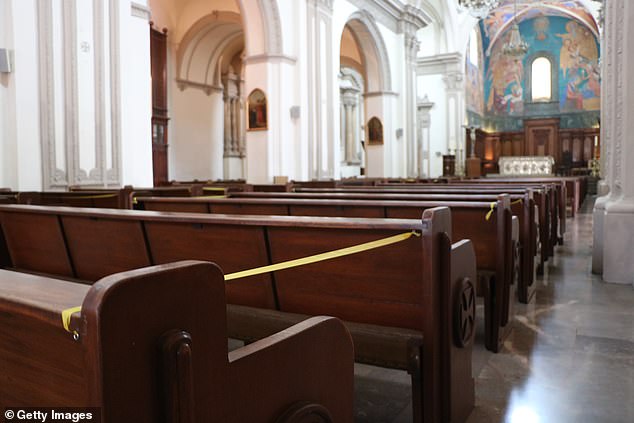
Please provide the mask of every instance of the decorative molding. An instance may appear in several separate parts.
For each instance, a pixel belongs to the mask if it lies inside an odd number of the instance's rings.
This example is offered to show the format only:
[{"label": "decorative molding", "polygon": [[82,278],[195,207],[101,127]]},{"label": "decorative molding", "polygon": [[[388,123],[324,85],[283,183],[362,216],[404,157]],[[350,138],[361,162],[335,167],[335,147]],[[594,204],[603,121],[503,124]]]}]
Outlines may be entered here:
[{"label": "decorative molding", "polygon": [[243,62],[246,66],[248,64],[271,63],[283,63],[293,65],[297,64],[297,58],[295,57],[283,54],[259,54],[245,57]]},{"label": "decorative molding", "polygon": [[77,64],[77,22],[76,3],[73,1],[63,1],[63,41],[64,51],[63,64],[64,68],[65,110],[64,108],[65,120],[66,160],[68,176],[68,184],[72,185],[81,182],[81,176],[79,172],[79,139],[78,116],[78,87]]},{"label": "decorative molding", "polygon": [[110,27],[109,31],[110,85],[110,101],[111,107],[110,111],[111,121],[111,153],[112,167],[106,170],[106,181],[110,184],[121,185],[121,172],[122,162],[120,153],[121,149],[121,91],[120,62],[120,34],[119,0],[109,0],[109,21]]},{"label": "decorative molding", "polygon": [[54,80],[55,72],[53,62],[53,53],[52,44],[53,40],[52,25],[52,2],[36,2],[39,62],[39,93],[40,115],[40,137],[42,164],[42,185],[44,190],[67,185],[67,174],[62,170],[57,168],[56,155],[55,99]]},{"label": "decorative molding", "polygon": [[179,90],[183,91],[187,88],[192,88],[199,89],[205,92],[208,96],[214,93],[222,93],[224,89],[222,85],[212,85],[191,81],[183,79],[176,79],[177,86]]},{"label": "decorative molding", "polygon": [[417,60],[417,75],[420,76],[431,75],[446,74],[452,72],[463,72],[464,65],[463,54],[456,52],[452,53],[448,53],[419,58]]},{"label": "decorative molding", "polygon": [[86,183],[106,183],[103,179],[105,175],[106,161],[105,147],[106,131],[105,91],[104,46],[104,12],[103,5],[101,0],[93,0],[93,37],[94,81],[95,85],[94,90],[95,124],[95,167],[89,171],[89,181]]},{"label": "decorative molding", "polygon": [[614,183],[619,193],[622,188],[622,163],[623,159],[622,150],[622,146],[624,135],[624,111],[623,107],[627,90],[624,84],[624,75],[626,71],[624,62],[625,36],[625,0],[616,0],[607,3],[614,7],[617,20],[613,27],[615,39],[614,41],[615,51],[615,60],[614,79],[608,81],[609,85],[615,83],[615,101],[614,120],[616,131],[614,138],[612,140],[614,143],[613,153],[614,175]]},{"label": "decorative molding", "polygon": [[135,17],[150,21],[151,17],[151,12],[150,8],[144,5],[132,1],[131,4],[131,15]]},{"label": "decorative molding", "polygon": [[421,28],[432,22],[432,18],[422,9],[406,4],[398,0],[347,0],[360,9],[366,11],[376,18],[376,20],[392,31],[398,33],[402,33],[407,25],[411,23]]},{"label": "decorative molding", "polygon": [[267,49],[267,53],[270,55],[281,55],[283,52],[283,42],[281,28],[281,20],[277,0],[258,0],[262,19],[264,26],[267,30],[265,33]]},{"label": "decorative molding", "polygon": [[367,98],[383,96],[389,96],[398,97],[401,95],[397,92],[391,91],[375,91],[371,92],[366,92],[362,95]]},{"label": "decorative molding", "polygon": [[447,91],[450,92],[455,92],[462,91],[464,88],[465,77],[464,73],[460,72],[450,72],[443,76],[443,81],[446,85]]}]

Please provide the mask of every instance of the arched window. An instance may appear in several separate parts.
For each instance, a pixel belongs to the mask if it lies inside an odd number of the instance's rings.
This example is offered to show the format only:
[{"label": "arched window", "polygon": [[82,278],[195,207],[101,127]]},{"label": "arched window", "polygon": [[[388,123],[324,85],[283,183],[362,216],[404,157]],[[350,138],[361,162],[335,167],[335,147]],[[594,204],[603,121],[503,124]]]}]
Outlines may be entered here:
[{"label": "arched window", "polygon": [[469,43],[469,60],[474,67],[479,67],[479,61],[478,38],[477,27],[474,27],[471,32]]},{"label": "arched window", "polygon": [[537,102],[552,101],[552,86],[551,61],[545,57],[538,57],[532,62],[531,69],[532,102]]}]

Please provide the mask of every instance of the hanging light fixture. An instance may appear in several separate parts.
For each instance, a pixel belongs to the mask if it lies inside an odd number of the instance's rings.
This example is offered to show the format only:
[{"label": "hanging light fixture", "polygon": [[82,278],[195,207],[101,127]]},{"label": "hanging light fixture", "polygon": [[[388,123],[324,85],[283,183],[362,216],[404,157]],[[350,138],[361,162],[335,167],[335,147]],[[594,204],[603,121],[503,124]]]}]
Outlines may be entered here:
[{"label": "hanging light fixture", "polygon": [[478,19],[482,19],[486,17],[492,9],[496,8],[499,4],[501,0],[458,0],[458,4],[462,9],[467,11],[474,17]]},{"label": "hanging light fixture", "polygon": [[508,42],[504,45],[502,50],[504,55],[514,58],[522,58],[528,51],[529,47],[527,43],[522,39],[517,21],[517,0],[515,0],[514,5],[514,9],[513,24],[510,30],[510,36]]}]

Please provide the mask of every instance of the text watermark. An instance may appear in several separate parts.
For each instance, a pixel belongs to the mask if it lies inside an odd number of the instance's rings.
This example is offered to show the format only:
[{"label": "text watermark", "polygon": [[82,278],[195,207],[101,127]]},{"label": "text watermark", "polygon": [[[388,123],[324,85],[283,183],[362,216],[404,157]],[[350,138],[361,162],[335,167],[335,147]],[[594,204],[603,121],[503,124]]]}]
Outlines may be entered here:
[{"label": "text watermark", "polygon": [[16,422],[23,423],[43,423],[47,422],[62,423],[101,423],[101,408],[84,408],[28,407],[6,407],[2,413],[2,422],[7,423],[12,423]]}]

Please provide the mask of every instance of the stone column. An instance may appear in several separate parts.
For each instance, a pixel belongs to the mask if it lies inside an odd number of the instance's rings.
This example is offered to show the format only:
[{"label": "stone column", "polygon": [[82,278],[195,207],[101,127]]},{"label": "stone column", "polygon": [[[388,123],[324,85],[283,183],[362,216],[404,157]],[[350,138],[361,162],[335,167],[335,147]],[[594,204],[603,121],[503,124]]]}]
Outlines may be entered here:
[{"label": "stone column", "polygon": [[423,99],[419,99],[417,106],[418,117],[417,132],[417,177],[429,177],[431,173],[430,140],[430,131],[431,121],[430,110],[434,107],[434,103],[430,102],[426,95]]},{"label": "stone column", "polygon": [[341,124],[343,125],[344,145],[345,163],[351,165],[359,165],[358,154],[358,144],[357,133],[358,135],[355,116],[357,112],[358,102],[358,91],[353,89],[348,88],[346,89],[342,89],[341,101],[344,109],[344,118]]},{"label": "stone column", "polygon": [[404,119],[404,136],[407,168],[405,173],[409,177],[414,177],[418,174],[419,164],[417,134],[417,57],[420,46],[416,33],[421,28],[425,26],[425,21],[418,10],[410,5],[406,5],[399,22],[400,29],[404,35],[404,53],[405,59],[403,92],[405,105],[404,110],[405,114]]},{"label": "stone column", "polygon": [[464,175],[464,154],[465,150],[464,139],[462,128],[464,122],[465,108],[464,81],[464,73],[460,71],[455,71],[446,74],[443,79],[446,85],[447,93],[447,138],[449,154],[456,154],[456,175]]},{"label": "stone column", "polygon": [[602,89],[604,93],[602,128],[602,135],[605,148],[605,175],[610,191],[608,195],[597,200],[594,212],[595,243],[594,248],[595,255],[600,254],[603,259],[593,260],[593,270],[601,273],[605,282],[625,284],[634,284],[634,255],[631,250],[634,243],[634,165],[634,144],[630,139],[634,131],[634,119],[628,119],[628,113],[634,109],[634,93],[627,86],[627,82],[634,77],[634,32],[628,30],[634,20],[634,2],[623,0],[613,0],[605,3],[605,43],[606,51],[602,51],[603,74]]}]

